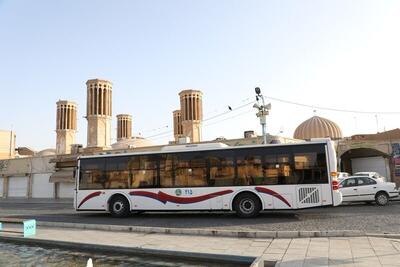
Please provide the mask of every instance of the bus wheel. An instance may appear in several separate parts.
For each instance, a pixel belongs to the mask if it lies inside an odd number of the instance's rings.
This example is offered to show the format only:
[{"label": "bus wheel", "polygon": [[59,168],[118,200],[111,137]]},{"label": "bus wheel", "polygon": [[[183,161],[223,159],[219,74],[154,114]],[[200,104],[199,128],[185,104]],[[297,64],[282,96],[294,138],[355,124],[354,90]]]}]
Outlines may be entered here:
[{"label": "bus wheel", "polygon": [[247,218],[254,217],[258,215],[260,210],[261,210],[261,203],[258,197],[255,195],[251,193],[242,193],[237,196],[234,201],[233,206],[236,213],[239,217]]},{"label": "bus wheel", "polygon": [[123,196],[121,195],[117,195],[113,197],[110,202],[109,207],[110,212],[113,217],[127,217],[130,213],[130,209],[128,200]]}]

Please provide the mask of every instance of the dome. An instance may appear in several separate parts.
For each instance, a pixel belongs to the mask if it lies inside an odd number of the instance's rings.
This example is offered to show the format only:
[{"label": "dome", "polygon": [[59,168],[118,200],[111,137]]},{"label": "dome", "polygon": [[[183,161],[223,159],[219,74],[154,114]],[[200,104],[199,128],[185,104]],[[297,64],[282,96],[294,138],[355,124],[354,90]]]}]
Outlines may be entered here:
[{"label": "dome", "polygon": [[312,138],[324,138],[329,137],[334,140],[342,138],[342,132],[338,125],[332,121],[318,116],[313,116],[313,117],[305,121],[298,126],[295,131],[293,137],[297,139],[303,139],[308,140]]},{"label": "dome", "polygon": [[111,145],[112,147],[112,149],[125,149],[141,147],[154,146],[154,143],[151,141],[142,137],[136,136],[133,137],[129,139],[123,139]]},{"label": "dome", "polygon": [[38,156],[45,156],[56,155],[56,150],[51,148],[47,149],[45,149],[41,151],[37,152],[36,156],[37,155]]}]

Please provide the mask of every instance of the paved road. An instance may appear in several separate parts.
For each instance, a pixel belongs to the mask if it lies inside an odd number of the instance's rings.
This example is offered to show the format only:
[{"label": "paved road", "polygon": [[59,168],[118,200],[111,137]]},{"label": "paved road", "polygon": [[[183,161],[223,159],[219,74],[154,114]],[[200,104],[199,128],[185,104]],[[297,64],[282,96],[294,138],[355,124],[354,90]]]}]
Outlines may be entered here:
[{"label": "paved road", "polygon": [[264,212],[256,218],[250,219],[242,219],[237,217],[232,213],[213,212],[179,213],[150,213],[134,214],[130,217],[121,219],[113,218],[109,214],[93,213],[77,213],[71,208],[73,204],[64,202],[41,202],[29,203],[8,201],[0,201],[0,216],[19,216],[33,218],[43,221],[68,222],[95,224],[127,225],[138,226],[170,227],[181,228],[209,228],[239,230],[264,230],[268,231],[287,230],[358,230],[382,233],[400,233],[400,202],[392,202],[384,207],[369,205],[359,204],[291,211],[282,211]]}]

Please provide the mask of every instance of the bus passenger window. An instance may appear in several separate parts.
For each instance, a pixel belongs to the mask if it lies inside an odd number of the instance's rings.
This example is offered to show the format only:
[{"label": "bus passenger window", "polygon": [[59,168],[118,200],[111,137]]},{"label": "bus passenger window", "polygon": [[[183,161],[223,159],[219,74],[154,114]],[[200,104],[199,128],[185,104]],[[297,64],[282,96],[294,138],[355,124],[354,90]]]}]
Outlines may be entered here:
[{"label": "bus passenger window", "polygon": [[194,153],[186,155],[182,154],[177,162],[175,170],[175,187],[194,187],[207,186],[206,163],[205,159],[200,154]]},{"label": "bus passenger window", "polygon": [[86,160],[81,160],[80,165],[80,174],[79,189],[85,190],[96,189],[104,189],[105,187],[106,179],[104,169],[104,159],[84,159]]},{"label": "bus passenger window", "polygon": [[233,157],[224,157],[224,155],[217,155],[213,156],[209,156],[210,174],[209,182],[209,186],[234,186],[235,174],[234,162]]},{"label": "bus passenger window", "polygon": [[238,157],[237,160],[238,181],[238,185],[253,185],[262,184],[263,179],[264,179],[262,163],[262,157],[260,156],[249,156],[251,155],[243,157]]},{"label": "bus passenger window", "polygon": [[264,171],[265,177],[264,184],[268,185],[285,184],[289,184],[293,183],[293,179],[292,172],[289,160],[289,155],[285,154],[278,154],[274,155],[265,155]]},{"label": "bus passenger window", "polygon": [[105,187],[107,189],[121,189],[130,188],[128,187],[129,177],[129,172],[127,169],[128,158],[126,157],[111,157],[106,160],[105,169],[106,178]]},{"label": "bus passenger window", "polygon": [[173,178],[173,155],[167,154],[166,155],[162,155],[160,161],[160,187],[164,187],[168,188],[169,187],[173,187],[174,183]]},{"label": "bus passenger window", "polygon": [[135,156],[131,158],[129,165],[132,168],[130,169],[131,175],[131,188],[149,188],[154,187],[156,183],[157,173],[157,163],[154,156]]},{"label": "bus passenger window", "polygon": [[309,153],[294,153],[295,168],[294,172],[297,180],[297,183],[302,184],[311,184],[328,183],[328,178],[326,164],[326,158],[324,153],[309,152]]}]

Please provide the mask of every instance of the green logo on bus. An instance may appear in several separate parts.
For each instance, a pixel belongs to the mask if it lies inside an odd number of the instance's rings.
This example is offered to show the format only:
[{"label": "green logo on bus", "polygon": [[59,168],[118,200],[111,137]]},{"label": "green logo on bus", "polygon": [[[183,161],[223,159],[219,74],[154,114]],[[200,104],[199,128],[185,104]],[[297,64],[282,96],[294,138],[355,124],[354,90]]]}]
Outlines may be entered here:
[{"label": "green logo on bus", "polygon": [[175,194],[178,196],[180,196],[182,193],[181,189],[176,189]]}]

